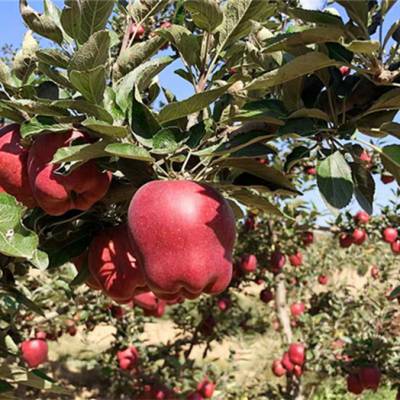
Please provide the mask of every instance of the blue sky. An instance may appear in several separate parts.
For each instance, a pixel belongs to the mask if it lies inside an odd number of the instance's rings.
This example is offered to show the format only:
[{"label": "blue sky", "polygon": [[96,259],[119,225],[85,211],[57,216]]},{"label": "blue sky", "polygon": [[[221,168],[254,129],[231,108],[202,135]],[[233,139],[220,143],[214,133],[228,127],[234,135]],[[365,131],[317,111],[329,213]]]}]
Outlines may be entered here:
[{"label": "blue sky", "polygon": [[[19,47],[26,29],[19,14],[19,4],[18,0],[0,0],[0,47],[7,43],[14,45],[15,49]],[[179,67],[176,62],[160,75],[160,80],[163,86],[166,87],[176,94],[178,99],[183,99],[193,94],[193,88],[187,83],[172,72]],[[375,213],[379,211],[379,205],[386,205],[390,199],[395,199],[392,191],[396,186],[395,182],[389,185],[383,185],[380,181],[379,177],[376,178]],[[325,206],[317,190],[312,190],[304,195],[305,200],[314,202],[321,211],[327,211]],[[389,29],[396,17],[400,16],[400,4],[396,4],[389,17],[385,21],[384,26],[385,30]],[[29,3],[32,7],[38,10],[42,9],[42,0],[30,0]],[[325,1],[323,0],[301,0],[305,2],[309,2],[313,7],[317,7]],[[355,211],[359,209],[357,203],[353,202],[350,206],[351,211]],[[53,2],[62,8],[63,1],[56,0]],[[318,222],[323,223],[326,219],[330,217],[328,212],[328,217],[323,218]],[[343,10],[339,8],[340,13],[344,15]],[[369,138],[363,137],[364,141]]]}]

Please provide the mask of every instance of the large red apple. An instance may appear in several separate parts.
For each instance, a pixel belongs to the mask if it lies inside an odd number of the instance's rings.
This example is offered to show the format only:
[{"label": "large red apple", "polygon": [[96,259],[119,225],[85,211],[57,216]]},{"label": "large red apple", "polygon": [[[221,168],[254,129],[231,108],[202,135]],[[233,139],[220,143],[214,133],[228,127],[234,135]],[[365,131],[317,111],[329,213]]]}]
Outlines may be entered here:
[{"label": "large red apple", "polygon": [[105,195],[109,187],[111,180],[111,174],[107,172],[102,172],[97,166],[94,160],[91,160],[78,167],[65,176],[57,172],[61,165],[52,163],[52,159],[58,149],[69,146],[76,139],[87,141],[87,135],[75,130],[64,134],[48,134],[42,135],[37,138],[29,151],[28,164],[28,169],[29,179],[33,194],[39,205],[48,215],[61,215],[72,209],[84,210],[88,209]]},{"label": "large red apple", "polygon": [[173,181],[153,181],[141,187],[132,198],[128,213],[128,221],[131,240],[144,271],[149,288],[160,298],[169,299],[180,295],[187,298],[196,298],[203,292],[214,294],[222,292],[229,285],[232,275],[232,254],[236,233],[234,215],[229,205],[219,193],[209,186],[190,181],[177,180]]},{"label": "large red apple", "polygon": [[131,347],[124,349],[126,350],[118,351],[117,354],[117,358],[119,365],[120,368],[124,370],[130,370],[134,368],[138,362],[139,356],[139,354],[137,350],[134,346],[129,346]]},{"label": "large red apple", "polygon": [[360,245],[364,243],[364,242],[367,238],[367,234],[365,230],[361,228],[355,228],[352,235],[353,244],[354,242],[356,245]]},{"label": "large red apple", "polygon": [[286,351],[283,355],[281,362],[283,366],[287,371],[292,372],[294,367],[294,365],[292,361],[289,356],[289,353],[287,352]]},{"label": "large red apple", "polygon": [[20,134],[19,125],[15,124],[11,124],[0,129],[0,185],[1,189],[0,192],[5,192],[13,196],[27,207],[32,208],[36,206],[36,202],[33,196],[29,182],[27,166],[28,154],[28,150],[23,147],[20,143]]},{"label": "large red apple", "polygon": [[212,382],[207,379],[205,379],[199,383],[197,387],[197,391],[205,398],[207,399],[212,397],[213,394],[215,389],[216,384]]},{"label": "large red apple", "polygon": [[358,224],[367,224],[369,220],[369,214],[364,211],[358,211],[354,217],[354,221]]},{"label": "large red apple", "polygon": [[400,240],[398,239],[394,241],[391,244],[391,249],[394,255],[395,254],[400,254]]},{"label": "large red apple", "polygon": [[282,361],[278,359],[279,360],[274,360],[272,366],[272,371],[275,376],[280,377],[284,376],[286,373],[287,372],[285,368],[282,363]]},{"label": "large red apple", "polygon": [[363,385],[362,385],[359,377],[358,374],[349,374],[347,378],[347,389],[349,392],[357,395],[362,393],[363,391]]},{"label": "large red apple", "polygon": [[340,245],[342,248],[346,248],[350,247],[353,243],[353,236],[345,232],[343,232],[339,234],[339,241]]},{"label": "large red apple", "polygon": [[89,269],[92,275],[101,287],[104,293],[114,300],[121,303],[129,302],[133,297],[136,294],[146,290],[146,285],[143,273],[130,246],[126,225],[120,225],[120,226],[106,229],[97,234],[90,245],[88,255],[88,263]]},{"label": "large red apple", "polygon": [[36,368],[41,364],[47,361],[48,353],[48,346],[46,340],[42,339],[29,339],[22,342],[21,347],[22,357],[27,364],[31,368]]}]

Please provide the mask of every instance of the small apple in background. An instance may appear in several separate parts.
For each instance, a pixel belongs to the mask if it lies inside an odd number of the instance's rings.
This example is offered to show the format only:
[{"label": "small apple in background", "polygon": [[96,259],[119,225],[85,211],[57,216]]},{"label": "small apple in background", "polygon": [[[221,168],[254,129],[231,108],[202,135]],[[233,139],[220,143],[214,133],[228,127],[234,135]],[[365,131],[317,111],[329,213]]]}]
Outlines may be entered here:
[{"label": "small apple in background", "polygon": [[392,183],[395,179],[393,175],[390,175],[386,173],[383,173],[381,176],[381,180],[384,184],[388,184]]},{"label": "small apple in background", "polygon": [[205,379],[197,385],[197,392],[201,394],[204,398],[209,399],[207,398],[212,398],[216,385],[212,382],[207,379]]},{"label": "small apple in background", "polygon": [[120,368],[124,370],[131,370],[137,365],[139,358],[139,354],[137,350],[134,346],[130,346],[124,350],[118,351],[117,354],[117,358],[119,365]]},{"label": "small apple in background", "polygon": [[[44,363],[48,360],[48,347],[46,339],[38,338],[33,339],[27,339],[21,343],[21,348],[22,358],[30,368],[36,368],[40,365]],[[43,336],[40,333],[39,336]]]},{"label": "small apple in background", "polygon": [[300,343],[291,343],[289,347],[288,352],[289,358],[292,363],[297,365],[299,366],[303,366],[305,361],[305,348],[304,344]]},{"label": "small apple in background", "polygon": [[282,361],[278,359],[279,360],[274,360],[272,364],[272,370],[273,374],[277,377],[281,377],[285,375],[287,371],[286,370],[282,363]]},{"label": "small apple in background", "polygon": [[76,324],[74,320],[69,319],[65,321],[66,327],[66,329],[67,333],[71,336],[75,336],[77,333],[77,329]]},{"label": "small apple in background", "polygon": [[281,272],[286,262],[286,256],[278,250],[275,250],[271,255],[270,260],[270,264],[269,266],[271,271],[276,274]]},{"label": "small apple in background", "polygon": [[239,265],[242,272],[245,273],[250,273],[255,271],[257,267],[257,259],[255,255],[251,254],[246,254],[241,257],[241,260]]},{"label": "small apple in background", "polygon": [[286,351],[283,355],[282,359],[281,361],[283,366],[287,371],[292,372],[294,368],[294,364],[293,363],[289,356],[289,353],[287,352]]},{"label": "small apple in background", "polygon": [[372,266],[370,273],[371,273],[371,277],[376,280],[377,279],[379,278],[379,270],[377,266]]},{"label": "small apple in background", "polygon": [[301,302],[296,302],[298,303],[294,303],[290,306],[290,310],[293,317],[296,318],[302,315],[305,311],[305,304]]},{"label": "small apple in background", "polygon": [[370,162],[371,164],[372,159],[371,155],[365,150],[363,150],[359,156],[359,159],[364,162],[369,164]]},{"label": "small apple in background", "polygon": [[[135,41],[140,41],[144,38],[145,32],[144,26],[140,25],[139,26],[135,23],[133,23],[130,25],[130,29],[129,34],[131,39],[133,37],[134,42]],[[132,36],[135,35],[134,37]]]},{"label": "small apple in background", "polygon": [[312,244],[314,241],[314,236],[313,232],[309,231],[307,231],[302,234],[302,239],[304,246],[308,246]]},{"label": "small apple in background", "polygon": [[256,226],[255,214],[249,213],[248,216],[245,221],[244,226],[246,232],[249,232],[255,230]]},{"label": "small apple in background", "polygon": [[296,253],[289,256],[289,261],[292,266],[297,267],[302,265],[303,263],[303,256],[301,252],[299,251],[296,252]]},{"label": "small apple in background", "polygon": [[231,306],[232,304],[231,300],[228,297],[224,297],[217,300],[217,307],[218,307],[220,311],[224,312],[228,310]]},{"label": "small apple in background", "polygon": [[110,311],[112,316],[117,319],[122,319],[125,313],[124,309],[120,306],[114,305],[110,305],[109,308]]},{"label": "small apple in background", "polygon": [[392,253],[396,255],[399,254],[400,254],[400,240],[398,239],[396,240],[391,243],[391,247]]},{"label": "small apple in background", "polygon": [[350,68],[347,66],[343,66],[339,68],[339,70],[342,76],[344,77],[348,75],[349,75],[350,71]]},{"label": "small apple in background", "polygon": [[319,275],[318,280],[319,284],[323,285],[327,285],[328,283],[328,277],[325,275]]},{"label": "small apple in background", "polygon": [[271,289],[267,288],[261,291],[259,296],[261,301],[267,304],[273,300],[274,299],[274,295]]},{"label": "small apple in background", "polygon": [[301,366],[297,365],[295,365],[293,369],[293,372],[296,377],[299,378],[302,376],[303,372],[303,370]]},{"label": "small apple in background", "polygon": [[315,167],[313,166],[306,166],[304,169],[304,171],[307,175],[314,176],[317,174],[317,171]]},{"label": "small apple in background", "polygon": [[390,227],[386,227],[383,231],[382,236],[384,241],[388,243],[392,243],[397,240],[398,235],[398,231],[396,228]]},{"label": "small apple in background", "polygon": [[367,239],[367,235],[365,230],[361,228],[355,228],[352,234],[352,239],[354,244],[358,245],[362,245],[365,241]]},{"label": "small apple in background", "polygon": [[368,223],[370,218],[369,214],[364,211],[358,211],[354,217],[354,220],[356,224],[360,225],[364,225]]},{"label": "small apple in background", "polygon": [[339,243],[342,248],[346,248],[350,247],[353,243],[353,239],[352,235],[349,234],[344,232],[341,232],[339,235]]}]

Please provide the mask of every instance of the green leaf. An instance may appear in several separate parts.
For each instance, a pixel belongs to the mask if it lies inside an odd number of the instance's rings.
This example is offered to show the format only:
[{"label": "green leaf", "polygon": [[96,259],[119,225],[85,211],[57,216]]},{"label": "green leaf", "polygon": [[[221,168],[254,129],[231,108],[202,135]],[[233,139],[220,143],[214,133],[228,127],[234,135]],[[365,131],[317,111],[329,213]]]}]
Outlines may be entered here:
[{"label": "green leaf", "polygon": [[351,19],[361,26],[365,28],[368,23],[368,0],[348,1],[350,0],[337,0],[337,2],[345,8],[347,13]]},{"label": "green leaf", "polygon": [[233,84],[233,82],[219,88],[210,90],[196,94],[187,99],[183,101],[171,103],[167,105],[160,111],[158,119],[159,119],[160,123],[164,123],[184,117],[196,112],[200,111],[212,103],[218,98],[225,93],[229,87]]},{"label": "green leaf", "polygon": [[320,119],[325,121],[330,122],[330,118],[328,114],[321,110],[316,108],[302,108],[298,110],[289,115],[288,119],[299,118],[309,118]]},{"label": "green leaf", "polygon": [[102,107],[98,105],[90,103],[82,99],[67,99],[65,100],[60,100],[52,102],[52,106],[53,105],[57,107],[75,111],[76,112],[90,116],[92,116],[97,119],[103,121],[110,123],[113,123],[113,117]]},{"label": "green leaf", "polygon": [[278,125],[284,125],[284,121],[287,117],[287,112],[282,102],[278,100],[270,99],[260,100],[247,103],[233,116],[232,120],[243,121],[249,120],[253,121],[258,120],[264,121],[271,124]]},{"label": "green leaf", "polygon": [[331,210],[336,213],[338,209],[344,208],[350,203],[353,193],[353,185],[351,169],[342,154],[338,150],[325,159],[317,163],[317,184],[324,201]]},{"label": "green leaf", "polygon": [[123,158],[133,159],[138,160],[152,162],[154,161],[149,152],[143,148],[129,143],[114,143],[108,145],[105,149],[106,153]]},{"label": "green leaf", "polygon": [[22,292],[18,290],[14,287],[8,286],[2,286],[3,291],[4,290],[11,296],[19,303],[38,314],[44,317],[44,313],[40,307],[36,305],[33,301],[26,297]]},{"label": "green leaf", "polygon": [[174,60],[170,57],[163,57],[161,58],[147,61],[142,64],[126,75],[117,83],[115,88],[116,96],[116,102],[122,111],[125,113],[128,109],[132,102],[132,97],[131,99],[132,92],[136,87],[140,94],[148,87],[152,79]]},{"label": "green leaf", "polygon": [[44,14],[39,14],[28,5],[27,0],[20,0],[20,12],[22,17],[24,21],[30,29],[36,33],[57,43],[61,44],[63,40],[63,34],[54,20],[50,17]]},{"label": "green leaf", "polygon": [[147,0],[145,1],[137,1],[129,4],[128,9],[129,14],[134,18],[132,19],[139,23],[143,22],[147,18],[149,18],[165,8],[170,0]]},{"label": "green leaf", "polygon": [[184,138],[179,130],[180,129],[172,128],[166,128],[162,129],[153,136],[153,148],[152,152],[158,154],[164,154],[173,153],[179,146],[179,142]]},{"label": "green leaf", "polygon": [[395,122],[386,122],[381,125],[379,129],[380,131],[390,135],[394,136],[399,139],[400,139],[400,124]]},{"label": "green leaf", "polygon": [[86,71],[95,68],[99,66],[102,66],[107,63],[110,44],[110,36],[108,31],[103,30],[95,33],[76,51],[71,60],[69,64],[68,69],[70,71],[74,70],[79,71]]},{"label": "green leaf", "polygon": [[282,212],[280,211],[278,207],[273,204],[267,199],[261,195],[257,195],[247,190],[243,190],[239,191],[236,191],[231,194],[231,197],[243,204],[247,207],[251,209],[257,209],[269,215],[283,216]]},{"label": "green leaf", "polygon": [[67,0],[61,15],[61,22],[65,30],[71,37],[75,39],[81,44],[85,43],[93,34],[104,29],[113,9],[114,4],[114,0]]},{"label": "green leaf", "polygon": [[70,116],[68,112],[45,100],[38,101],[26,100],[20,99],[22,100],[0,100],[0,104],[3,103],[19,111],[23,111],[31,115],[53,116],[56,117],[65,117]]},{"label": "green leaf", "polygon": [[295,58],[294,59],[281,67],[266,73],[255,79],[245,88],[250,90],[259,89],[267,89],[282,84],[286,82],[330,66],[340,66],[341,64],[335,60],[333,60],[323,53],[319,52],[310,52]]},{"label": "green leaf", "polygon": [[219,41],[218,51],[222,51],[228,45],[244,37],[250,33],[252,26],[252,21],[261,21],[274,14],[277,6],[268,2],[256,0],[228,0],[225,4],[223,11],[224,15],[224,20],[218,29],[219,33],[218,43]]},{"label": "green leaf", "polygon": [[216,0],[187,0],[184,4],[185,8],[189,11],[196,26],[203,30],[212,33],[223,21],[223,14]]},{"label": "green leaf", "polygon": [[372,54],[377,53],[380,49],[380,45],[379,41],[371,40],[355,40],[347,44],[346,43],[342,43],[345,48],[350,51],[355,53]]},{"label": "green leaf", "polygon": [[65,162],[84,162],[88,161],[92,159],[99,158],[107,156],[105,149],[109,142],[105,140],[101,140],[95,143],[89,143],[81,145],[74,145],[66,147],[59,148],[55,154],[52,160],[52,164],[57,164]]},{"label": "green leaf", "polygon": [[19,204],[14,197],[4,193],[0,193],[0,253],[8,256],[24,258],[29,260],[33,257],[38,245],[38,237],[34,232],[27,229],[21,224],[24,207]]},{"label": "green leaf", "polygon": [[296,165],[303,160],[310,157],[310,149],[305,146],[296,146],[298,147],[294,147],[292,151],[290,152],[286,158],[286,161],[284,165],[284,169],[287,173],[288,172]]},{"label": "green leaf", "polygon": [[60,86],[65,88],[74,90],[74,88],[67,77],[67,76],[62,73],[56,69],[45,63],[41,62],[39,62],[38,66],[38,70],[54,82]]},{"label": "green leaf", "polygon": [[11,84],[11,72],[9,67],[1,60],[0,61],[0,82],[6,84]]},{"label": "green leaf", "polygon": [[[7,392],[14,391],[14,387],[5,380],[1,379],[0,380],[0,393],[2,394]],[[6,397],[5,399],[7,399]]]},{"label": "green leaf", "polygon": [[161,129],[161,127],[155,115],[152,110],[142,103],[136,100],[136,96],[133,96],[132,101],[132,106],[130,110],[131,127],[134,133],[135,137],[139,138],[150,139]]},{"label": "green leaf", "polygon": [[370,216],[373,212],[373,203],[375,191],[375,183],[371,173],[365,166],[360,163],[350,163],[354,185],[354,193],[357,200],[359,204]]},{"label": "green leaf", "polygon": [[287,13],[291,16],[302,20],[305,22],[315,23],[321,25],[329,25],[344,26],[342,19],[338,16],[332,14],[328,12],[298,8],[288,8]]},{"label": "green leaf", "polygon": [[42,271],[48,268],[49,264],[49,260],[48,255],[44,252],[40,250],[37,249],[34,253],[32,258],[29,260],[31,264],[37,268]]},{"label": "green leaf", "polygon": [[[287,177],[280,171],[272,167],[260,164],[258,161],[250,159],[228,159],[221,162],[224,167],[232,167],[243,172],[259,178],[260,182],[260,186],[265,185],[270,190],[274,192],[279,190],[288,194],[300,194]],[[242,179],[236,180],[235,183],[244,186],[245,182],[244,176]]]},{"label": "green leaf", "polygon": [[395,88],[385,93],[376,100],[372,105],[361,117],[363,117],[371,113],[374,113],[380,111],[392,110],[396,110],[400,108],[400,88]]},{"label": "green leaf", "polygon": [[105,67],[100,65],[93,69],[85,71],[80,71],[72,70],[69,75],[71,82],[76,89],[90,102],[96,104],[102,104],[103,96],[106,85],[106,76]]},{"label": "green leaf", "polygon": [[382,162],[386,170],[388,170],[396,179],[400,186],[400,145],[395,144],[393,145],[389,145],[382,148],[382,152],[380,153]]},{"label": "green leaf", "polygon": [[36,56],[36,52],[38,49],[38,42],[34,38],[31,31],[27,31],[25,35],[23,40],[22,47],[16,54],[13,61],[13,71],[18,79],[19,79],[23,82],[26,82],[31,74],[35,70]]},{"label": "green leaf", "polygon": [[315,135],[320,129],[313,119],[307,118],[293,118],[287,120],[284,126],[280,126],[275,134],[277,136],[291,135],[295,134],[304,137],[309,137]]},{"label": "green leaf", "polygon": [[73,127],[68,124],[58,124],[46,117],[34,117],[29,120],[22,123],[20,129],[20,133],[23,138],[49,132],[54,133],[60,133],[69,131]]},{"label": "green leaf", "polygon": [[120,54],[115,63],[113,68],[114,72],[114,80],[117,81],[125,75],[152,57],[159,49],[165,43],[165,39],[161,37],[157,36],[146,41],[140,42],[135,44],[129,48],[125,50]]},{"label": "green leaf", "polygon": [[129,130],[127,126],[122,126],[112,125],[106,122],[97,120],[93,118],[89,118],[82,122],[82,125],[96,133],[106,136],[114,138],[122,138],[128,136]]},{"label": "green leaf", "polygon": [[70,283],[70,287],[74,288],[83,284],[87,281],[90,276],[90,272],[88,266],[88,261],[86,256],[82,266],[75,277]]}]

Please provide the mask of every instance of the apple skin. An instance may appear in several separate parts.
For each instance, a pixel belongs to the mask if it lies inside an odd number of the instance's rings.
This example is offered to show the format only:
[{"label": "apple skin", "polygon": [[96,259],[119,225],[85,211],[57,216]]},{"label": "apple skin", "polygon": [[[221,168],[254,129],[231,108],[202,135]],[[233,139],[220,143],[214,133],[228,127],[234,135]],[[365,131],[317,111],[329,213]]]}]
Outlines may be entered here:
[{"label": "apple skin", "polygon": [[398,230],[395,228],[391,227],[387,227],[382,231],[383,240],[388,243],[392,243],[397,240],[398,234]]},{"label": "apple skin", "polygon": [[303,372],[303,370],[301,366],[297,365],[295,365],[293,369],[293,372],[296,377],[299,378],[302,376]]},{"label": "apple skin", "polygon": [[305,347],[303,344],[299,343],[291,343],[289,347],[288,352],[289,358],[292,363],[301,366],[304,364],[305,360]]},{"label": "apple skin", "polygon": [[218,309],[222,312],[224,312],[228,310],[232,305],[232,300],[231,302],[230,298],[224,297],[219,299],[218,298],[217,305]]},{"label": "apple skin", "polygon": [[250,273],[255,271],[257,267],[257,259],[255,255],[251,254],[246,254],[241,257],[240,265],[239,263],[240,268],[243,273]]},{"label": "apple skin", "polygon": [[47,361],[48,353],[48,346],[46,340],[40,339],[29,339],[24,341],[23,341],[21,345],[21,349],[22,357],[27,364],[31,368],[35,368]]},{"label": "apple skin", "polygon": [[[85,282],[91,289],[96,290],[101,290],[102,288],[101,286],[94,276],[89,271],[89,275]],[[78,272],[82,270],[84,261],[87,256],[87,251],[84,252],[84,253],[79,256],[74,258],[73,262]]]},{"label": "apple skin", "polygon": [[304,303],[300,302],[296,303],[293,303],[290,307],[291,313],[294,318],[296,318],[302,315],[305,311],[305,307]]},{"label": "apple skin", "polygon": [[271,254],[270,261],[270,268],[273,273],[277,274],[281,272],[286,262],[286,256],[278,250],[276,250]]},{"label": "apple skin", "polygon": [[117,354],[117,358],[119,365],[119,367],[123,370],[131,370],[137,365],[139,358],[139,354],[137,350],[134,346],[129,346],[131,347],[124,349],[126,350],[118,351]]},{"label": "apple skin", "polygon": [[309,231],[307,231],[303,233],[302,239],[304,246],[308,246],[312,244],[314,241],[314,236],[313,232]]},{"label": "apple skin", "polygon": [[367,239],[367,235],[365,230],[361,228],[355,228],[352,235],[353,244],[354,243],[357,245],[362,245],[365,241]]},{"label": "apple skin", "polygon": [[362,393],[363,391],[363,385],[362,385],[359,377],[358,374],[349,374],[347,378],[347,388],[348,392],[358,395]]},{"label": "apple skin", "polygon": [[273,300],[274,299],[274,295],[270,288],[266,288],[261,291],[259,296],[261,301],[267,304]]},{"label": "apple skin", "polygon": [[299,251],[296,252],[296,253],[289,256],[289,261],[292,266],[297,267],[301,266],[303,263],[303,256],[301,252]]},{"label": "apple skin", "polygon": [[88,254],[88,266],[91,274],[101,287],[102,291],[108,296],[118,303],[126,303],[130,301],[134,295],[147,290],[146,284],[142,270],[130,246],[126,225],[122,225],[115,227],[106,229],[97,234],[92,241],[89,247]]},{"label": "apple skin", "polygon": [[273,374],[277,377],[281,377],[285,375],[287,371],[286,370],[282,363],[282,361],[278,359],[279,360],[274,360],[272,366],[272,370]]},{"label": "apple skin", "polygon": [[128,213],[128,224],[132,244],[143,268],[147,284],[157,297],[166,300],[180,296],[191,299],[198,297],[201,293],[218,294],[226,289],[232,279],[232,253],[236,235],[234,214],[228,203],[219,193],[209,186],[190,181],[180,180],[153,181],[144,185],[133,196]]},{"label": "apple skin", "polygon": [[209,399],[207,398],[212,398],[215,388],[216,385],[212,382],[207,379],[204,380],[198,384],[197,389],[198,393],[200,393],[204,398]]},{"label": "apple skin", "polygon": [[15,197],[20,202],[29,208],[34,208],[37,204],[34,198],[29,181],[27,164],[28,156],[28,150],[23,147],[20,143],[21,138],[19,125],[15,124],[4,126],[0,131],[0,192],[5,192]]},{"label": "apple skin", "polygon": [[283,366],[287,371],[292,372],[294,368],[294,364],[293,363],[289,356],[289,353],[287,352],[286,351],[283,355],[282,359],[281,361]]},{"label": "apple skin", "polygon": [[368,214],[364,211],[358,211],[354,217],[354,220],[357,224],[362,225],[366,224],[369,222],[369,218],[370,218]]},{"label": "apple skin", "polygon": [[345,248],[346,248],[350,247],[353,243],[353,236],[347,233],[343,232],[339,234],[339,241],[340,247]]},{"label": "apple skin", "polygon": [[360,381],[364,389],[369,389],[375,391],[378,389],[380,382],[381,378],[381,374],[380,370],[376,367],[372,366],[364,366],[366,367],[361,367],[358,374],[359,376]]},{"label": "apple skin", "polygon": [[52,163],[53,157],[58,149],[69,146],[75,139],[83,139],[88,141],[88,136],[79,131],[74,130],[64,134],[45,134],[38,137],[30,148],[28,160],[28,171],[30,184],[35,198],[38,204],[47,214],[57,216],[62,215],[71,209],[84,210],[88,209],[105,195],[110,185],[112,177],[111,173],[100,171],[93,159],[76,168],[69,175],[61,175],[56,172],[60,165]]},{"label": "apple skin", "polygon": [[325,275],[320,275],[318,278],[318,280],[319,284],[323,285],[327,285],[328,283],[328,277]]},{"label": "apple skin", "polygon": [[394,241],[391,244],[391,249],[393,254],[400,254],[400,240],[398,239]]},{"label": "apple skin", "polygon": [[383,174],[381,176],[381,180],[384,184],[388,184],[392,183],[395,179],[393,175]]}]

